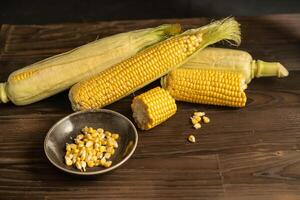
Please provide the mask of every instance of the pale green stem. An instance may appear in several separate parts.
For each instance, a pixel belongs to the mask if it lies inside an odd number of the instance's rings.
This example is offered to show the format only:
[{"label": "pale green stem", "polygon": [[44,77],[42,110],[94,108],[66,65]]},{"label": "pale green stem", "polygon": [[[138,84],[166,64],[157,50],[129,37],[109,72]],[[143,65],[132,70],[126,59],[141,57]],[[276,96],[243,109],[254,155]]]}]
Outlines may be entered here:
[{"label": "pale green stem", "polygon": [[282,65],[278,62],[266,62],[259,60],[255,61],[254,59],[251,64],[252,73],[252,78],[257,77],[257,78],[262,77],[267,77],[274,76],[279,77],[279,78],[288,76],[289,73],[287,69]]}]

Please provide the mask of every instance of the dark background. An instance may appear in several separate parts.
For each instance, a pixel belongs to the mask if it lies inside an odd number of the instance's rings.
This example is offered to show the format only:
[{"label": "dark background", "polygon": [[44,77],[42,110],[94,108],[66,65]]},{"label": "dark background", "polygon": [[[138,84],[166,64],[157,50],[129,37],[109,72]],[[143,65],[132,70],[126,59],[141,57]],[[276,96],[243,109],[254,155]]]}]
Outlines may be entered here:
[{"label": "dark background", "polygon": [[295,13],[300,12],[300,0],[171,0],[120,0],[75,0],[71,1],[39,0],[0,0],[0,23],[21,24],[41,24],[65,22],[84,22],[104,20],[118,20],[139,19],[162,18],[175,18],[208,17],[220,17],[232,15],[235,16],[247,16],[286,13]]}]

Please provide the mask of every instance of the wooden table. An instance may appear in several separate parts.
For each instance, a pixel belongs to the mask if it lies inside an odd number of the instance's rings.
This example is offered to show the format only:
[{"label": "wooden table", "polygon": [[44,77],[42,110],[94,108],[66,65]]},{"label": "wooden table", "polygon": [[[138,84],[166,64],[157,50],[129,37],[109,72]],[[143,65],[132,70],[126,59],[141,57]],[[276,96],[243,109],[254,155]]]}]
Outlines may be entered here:
[{"label": "wooden table", "polygon": [[[257,79],[252,82],[247,90],[248,100],[246,108],[236,109],[185,103],[178,103],[178,111],[175,116],[161,125],[147,132],[139,131],[139,142],[135,154],[126,164],[109,174],[87,178],[72,176],[58,170],[46,159],[43,149],[44,137],[48,130],[56,121],[72,112],[66,92],[29,106],[17,107],[12,104],[0,105],[0,199],[91,199],[95,198],[120,199],[245,199],[253,200],[266,199],[290,200],[300,198],[300,14],[257,17],[243,17],[238,19],[242,25],[243,40],[241,48],[251,53],[254,57],[269,61],[281,61],[290,71],[290,77],[283,79],[271,78]],[[77,24],[35,25],[0,25],[0,80],[4,81],[12,71],[34,62],[105,36],[134,29],[154,26],[164,23],[180,22],[186,28],[199,26],[208,23],[210,19],[199,18],[195,19],[150,20],[142,21],[119,21]],[[196,131],[191,128],[189,118],[194,110],[205,111],[211,119],[211,123]],[[131,118],[130,103],[133,95],[106,107],[119,112]],[[185,139],[190,132],[196,135],[197,144],[189,144]],[[145,89],[148,89],[159,83],[154,83]]]}]

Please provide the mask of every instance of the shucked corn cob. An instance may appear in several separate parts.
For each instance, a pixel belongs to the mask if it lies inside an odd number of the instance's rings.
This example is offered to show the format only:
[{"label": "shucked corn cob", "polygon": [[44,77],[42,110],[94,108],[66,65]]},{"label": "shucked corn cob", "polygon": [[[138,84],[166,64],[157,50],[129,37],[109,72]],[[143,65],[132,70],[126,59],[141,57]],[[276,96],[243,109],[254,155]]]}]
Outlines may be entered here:
[{"label": "shucked corn cob", "polygon": [[201,50],[207,46],[221,40],[232,40],[239,45],[240,41],[240,33],[239,24],[232,18],[227,18],[227,19],[214,22],[206,26],[196,29],[192,29],[185,32],[184,33],[157,44],[118,64],[113,67],[98,74],[87,80],[81,82],[72,87],[69,94],[70,101],[74,110],[94,109],[99,108],[114,102],[133,92],[155,80],[184,63],[196,52]]},{"label": "shucked corn cob", "polygon": [[139,30],[119,34],[98,40],[72,50],[65,53],[54,56],[13,72],[9,77],[7,83],[0,83],[0,102],[6,103],[10,100],[17,105],[24,105],[32,103],[48,97],[68,88],[74,84],[92,75],[100,72],[132,56],[142,49],[175,34],[180,33],[180,25],[175,24],[173,25],[163,25],[158,27]]},{"label": "shucked corn cob", "polygon": [[275,76],[279,77],[283,77],[288,76],[288,72],[280,63],[276,62],[266,62],[259,60],[253,60],[251,55],[247,52],[239,50],[228,49],[224,48],[215,48],[209,47],[198,53],[180,67],[188,68],[207,69],[215,69],[228,70],[239,71],[244,75],[246,83],[248,83],[255,77]]},{"label": "shucked corn cob", "polygon": [[246,103],[246,96],[244,92],[247,86],[245,82],[245,78],[240,72],[232,71],[228,71],[212,69],[194,69],[180,68],[173,71],[166,76],[161,79],[162,86],[171,94],[171,96],[177,100],[195,103],[218,105],[228,106],[235,107],[244,107]]},{"label": "shucked corn cob", "polygon": [[133,112],[133,116],[139,128],[143,130],[148,130],[165,121],[173,115],[175,114],[177,109],[175,101],[168,92],[163,89],[159,87],[150,90],[134,98],[131,107]]}]

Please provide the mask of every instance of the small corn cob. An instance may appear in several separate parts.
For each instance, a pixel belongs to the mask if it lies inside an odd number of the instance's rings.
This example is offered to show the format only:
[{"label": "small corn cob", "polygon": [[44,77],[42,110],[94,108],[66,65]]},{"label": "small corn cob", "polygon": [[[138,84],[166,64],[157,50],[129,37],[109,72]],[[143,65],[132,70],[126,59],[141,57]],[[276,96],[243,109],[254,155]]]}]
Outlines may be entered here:
[{"label": "small corn cob", "polygon": [[176,113],[177,107],[175,101],[167,91],[159,87],[150,90],[134,98],[131,106],[133,113],[133,117],[139,128],[143,130],[147,130],[152,128],[165,121],[169,118]]},{"label": "small corn cob", "polygon": [[87,80],[81,82],[72,87],[69,94],[70,101],[74,110],[97,109],[112,103],[122,98],[139,89],[162,76],[184,63],[196,52],[201,50],[209,45],[224,39],[227,40],[231,40],[239,45],[240,41],[240,33],[239,24],[232,18],[228,18],[220,21],[216,21],[206,26],[196,29],[192,29],[185,32],[184,33],[159,43],[140,52],[134,56],[118,64],[113,67],[98,74]]},{"label": "small corn cob", "polygon": [[266,62],[259,60],[253,60],[251,55],[247,52],[239,50],[230,49],[222,48],[215,48],[209,47],[198,53],[192,58],[182,65],[181,67],[187,68],[208,69],[215,69],[239,71],[244,75],[247,84],[255,77],[262,77],[271,76],[284,77],[288,76],[288,72],[285,67],[278,62]]},{"label": "small corn cob", "polygon": [[97,40],[67,52],[51,57],[18,70],[12,73],[9,77],[7,83],[0,83],[0,103],[5,103],[10,100],[17,105],[26,105],[41,100],[64,90],[78,82],[102,71],[130,57],[146,47],[165,39],[169,36],[180,33],[180,25],[176,24],[172,25],[164,25],[154,28],[143,29],[115,35]]},{"label": "small corn cob", "polygon": [[247,86],[245,83],[245,79],[240,72],[219,70],[209,69],[194,69],[180,68],[173,71],[166,76],[161,79],[161,83],[163,87],[171,94],[171,96],[177,100],[195,103],[218,105],[236,107],[244,107],[246,103],[246,96],[244,92]]}]

